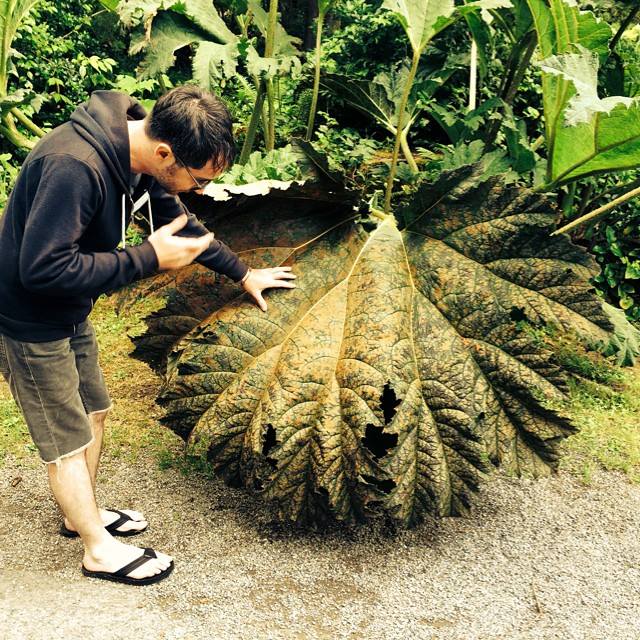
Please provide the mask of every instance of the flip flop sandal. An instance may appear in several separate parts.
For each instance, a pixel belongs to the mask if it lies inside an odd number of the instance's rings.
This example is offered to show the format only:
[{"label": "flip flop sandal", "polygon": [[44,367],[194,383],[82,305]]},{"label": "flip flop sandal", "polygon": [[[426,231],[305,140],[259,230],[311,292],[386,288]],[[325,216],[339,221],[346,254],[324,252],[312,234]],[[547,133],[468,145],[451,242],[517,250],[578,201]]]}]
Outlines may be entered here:
[{"label": "flip flop sandal", "polygon": [[[116,512],[120,517],[105,527],[105,528],[112,536],[128,537],[142,533],[148,528],[148,525],[141,529],[134,529],[126,531],[120,531],[118,528],[128,521],[140,522],[132,518],[127,514],[117,509],[106,508],[107,511]],[[79,537],[78,533],[67,528],[63,522],[60,528],[60,534],[68,538],[74,538]]]},{"label": "flip flop sandal", "polygon": [[155,583],[160,581],[167,577],[172,571],[174,567],[173,560],[166,569],[155,575],[136,579],[127,575],[143,564],[154,558],[158,558],[154,548],[145,548],[142,555],[132,561],[115,572],[92,571],[88,570],[82,564],[82,572],[84,576],[96,578],[133,585],[145,585]]}]

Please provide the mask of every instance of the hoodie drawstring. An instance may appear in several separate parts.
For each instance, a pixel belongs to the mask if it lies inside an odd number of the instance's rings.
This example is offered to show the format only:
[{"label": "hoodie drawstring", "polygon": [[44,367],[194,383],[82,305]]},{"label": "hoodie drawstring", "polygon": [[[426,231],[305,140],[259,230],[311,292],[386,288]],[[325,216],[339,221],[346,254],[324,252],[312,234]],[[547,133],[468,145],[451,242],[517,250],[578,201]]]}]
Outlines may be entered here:
[{"label": "hoodie drawstring", "polygon": [[123,250],[126,246],[125,236],[126,228],[126,220],[125,207],[126,197],[124,193],[122,195],[121,219],[121,242]]},{"label": "hoodie drawstring", "polygon": [[[126,194],[122,193],[121,218],[121,246],[123,250],[126,246]],[[148,220],[151,233],[154,233],[154,226],[151,203],[151,199],[147,192],[145,191],[148,214]],[[142,205],[141,198],[135,203],[132,202],[132,218],[137,209]]]}]

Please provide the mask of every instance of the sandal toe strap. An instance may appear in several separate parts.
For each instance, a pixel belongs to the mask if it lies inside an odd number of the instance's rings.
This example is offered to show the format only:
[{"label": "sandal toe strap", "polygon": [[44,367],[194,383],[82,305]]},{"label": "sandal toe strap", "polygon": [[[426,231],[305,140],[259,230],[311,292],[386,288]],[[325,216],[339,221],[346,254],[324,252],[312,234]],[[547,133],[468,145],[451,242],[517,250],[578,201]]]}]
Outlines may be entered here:
[{"label": "sandal toe strap", "polygon": [[118,571],[114,572],[114,576],[126,576],[145,563],[152,559],[158,556],[152,548],[144,548],[142,555],[135,559],[131,562],[119,569]]},{"label": "sandal toe strap", "polygon": [[117,509],[107,508],[107,511],[116,512],[119,516],[119,518],[105,527],[106,530],[111,533],[117,530],[121,526],[129,521],[139,522],[135,520],[127,514]]}]

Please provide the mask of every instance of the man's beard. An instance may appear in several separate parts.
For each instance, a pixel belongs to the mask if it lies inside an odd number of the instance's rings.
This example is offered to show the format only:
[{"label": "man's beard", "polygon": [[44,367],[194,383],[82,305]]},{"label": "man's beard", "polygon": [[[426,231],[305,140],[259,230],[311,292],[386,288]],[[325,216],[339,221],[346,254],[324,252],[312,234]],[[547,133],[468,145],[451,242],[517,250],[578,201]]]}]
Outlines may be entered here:
[{"label": "man's beard", "polygon": [[178,195],[179,192],[176,188],[175,171],[170,168],[161,173],[153,176],[156,182],[167,192],[172,195]]}]

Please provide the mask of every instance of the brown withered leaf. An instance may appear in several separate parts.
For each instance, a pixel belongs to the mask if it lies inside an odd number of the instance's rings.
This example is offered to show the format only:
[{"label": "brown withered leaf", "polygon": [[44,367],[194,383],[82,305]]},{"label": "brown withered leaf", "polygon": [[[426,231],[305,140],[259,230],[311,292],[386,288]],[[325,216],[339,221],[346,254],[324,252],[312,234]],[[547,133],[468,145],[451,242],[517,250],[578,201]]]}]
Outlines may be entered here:
[{"label": "brown withered leaf", "polygon": [[233,297],[200,321],[172,350],[160,401],[166,408],[166,423],[185,438],[192,454],[206,455],[227,482],[249,488],[274,501],[282,518],[303,522],[321,522],[330,517],[355,522],[384,512],[409,527],[426,516],[464,513],[491,462],[514,473],[538,476],[557,466],[557,443],[575,429],[566,417],[546,408],[541,398],[562,398],[566,391],[565,374],[552,355],[521,329],[520,319],[536,325],[554,323],[592,340],[608,338],[612,328],[586,279],[597,268],[592,259],[565,236],[548,237],[554,214],[545,200],[517,189],[503,189],[495,180],[480,185],[460,179],[455,184],[444,181],[421,191],[403,215],[409,225],[401,232],[390,217],[369,234],[351,220],[328,226],[294,247],[283,261],[298,275],[296,289],[268,291],[269,313],[263,313],[244,295]]},{"label": "brown withered leaf", "polygon": [[[206,220],[210,229],[236,252],[243,261],[255,268],[275,266],[283,263],[296,247],[313,238],[346,217],[353,217],[351,203],[330,204],[325,201],[315,202],[306,198],[300,200],[271,196],[253,198],[252,206],[248,205],[245,197],[224,207],[212,206],[210,197],[189,201],[190,210],[197,209],[201,220]],[[119,312],[130,309],[139,301],[159,300],[161,308],[146,317],[147,330],[141,335],[131,337],[136,347],[132,355],[146,362],[159,371],[164,373],[167,353],[178,339],[185,335],[209,314],[243,293],[242,287],[223,275],[218,275],[203,266],[195,264],[181,269],[161,273],[136,283],[118,292],[117,305]],[[207,203],[211,210],[207,215],[205,207]],[[320,202],[323,206],[319,212]]]}]

